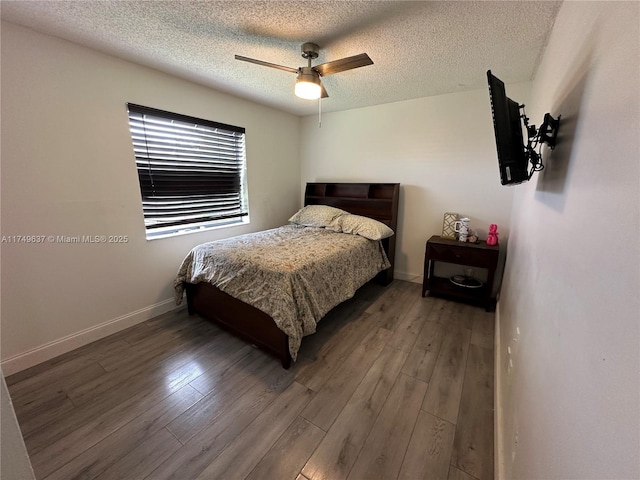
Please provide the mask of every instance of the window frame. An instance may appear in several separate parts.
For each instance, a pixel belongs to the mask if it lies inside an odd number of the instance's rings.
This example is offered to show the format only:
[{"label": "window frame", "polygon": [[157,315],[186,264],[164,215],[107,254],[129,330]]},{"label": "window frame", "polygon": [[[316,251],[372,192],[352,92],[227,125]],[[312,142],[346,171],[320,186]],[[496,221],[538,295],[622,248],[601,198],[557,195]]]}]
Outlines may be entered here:
[{"label": "window frame", "polygon": [[127,103],[129,127],[138,177],[146,236],[147,240],[248,223],[248,189],[246,179],[246,132],[244,128],[131,103]]}]

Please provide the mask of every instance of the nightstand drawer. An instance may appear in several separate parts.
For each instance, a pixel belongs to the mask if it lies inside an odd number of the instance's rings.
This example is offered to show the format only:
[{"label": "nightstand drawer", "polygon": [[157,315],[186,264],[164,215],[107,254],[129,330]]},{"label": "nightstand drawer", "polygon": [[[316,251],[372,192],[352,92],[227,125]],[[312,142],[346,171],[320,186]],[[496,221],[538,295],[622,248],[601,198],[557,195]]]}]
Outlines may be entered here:
[{"label": "nightstand drawer", "polygon": [[498,253],[497,251],[491,251],[476,249],[466,243],[460,246],[448,245],[437,245],[429,244],[427,255],[431,259],[449,263],[460,264],[488,268],[496,264]]}]

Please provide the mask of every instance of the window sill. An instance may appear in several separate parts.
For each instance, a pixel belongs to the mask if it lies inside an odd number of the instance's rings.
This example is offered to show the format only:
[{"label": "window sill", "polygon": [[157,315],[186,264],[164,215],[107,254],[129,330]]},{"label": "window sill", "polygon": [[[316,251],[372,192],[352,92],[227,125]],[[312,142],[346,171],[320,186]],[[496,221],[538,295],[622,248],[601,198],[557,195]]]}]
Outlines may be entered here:
[{"label": "window sill", "polygon": [[249,217],[245,215],[241,220],[237,220],[204,225],[177,230],[173,230],[165,232],[151,233],[153,234],[146,233],[146,240],[149,241],[168,238],[209,231],[232,227],[235,227],[250,224]]}]

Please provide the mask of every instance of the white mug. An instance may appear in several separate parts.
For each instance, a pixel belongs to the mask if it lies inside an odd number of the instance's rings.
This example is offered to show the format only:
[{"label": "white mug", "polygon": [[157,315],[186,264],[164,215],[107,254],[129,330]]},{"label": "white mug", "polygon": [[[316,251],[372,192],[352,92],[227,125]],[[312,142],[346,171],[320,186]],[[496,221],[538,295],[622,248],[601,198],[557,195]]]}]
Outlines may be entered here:
[{"label": "white mug", "polygon": [[465,217],[459,220],[454,223],[454,231],[459,234],[458,240],[462,242],[466,242],[469,234],[470,219]]}]

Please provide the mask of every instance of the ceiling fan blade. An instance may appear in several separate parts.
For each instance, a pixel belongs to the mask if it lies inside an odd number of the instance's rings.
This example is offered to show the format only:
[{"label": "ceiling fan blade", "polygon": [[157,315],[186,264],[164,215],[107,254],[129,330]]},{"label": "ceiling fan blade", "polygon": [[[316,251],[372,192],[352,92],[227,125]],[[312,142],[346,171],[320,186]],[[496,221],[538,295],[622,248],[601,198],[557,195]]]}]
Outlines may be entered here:
[{"label": "ceiling fan blade", "polygon": [[235,59],[243,61],[269,67],[274,68],[293,73],[298,73],[298,69],[284,66],[259,60],[254,59],[238,55],[235,55]]},{"label": "ceiling fan blade", "polygon": [[316,71],[322,76],[330,75],[344,71],[373,64],[373,62],[365,52],[361,54],[329,62],[312,67]]},{"label": "ceiling fan blade", "polygon": [[321,98],[325,98],[329,97],[329,96],[322,82],[320,82],[321,90]]}]

